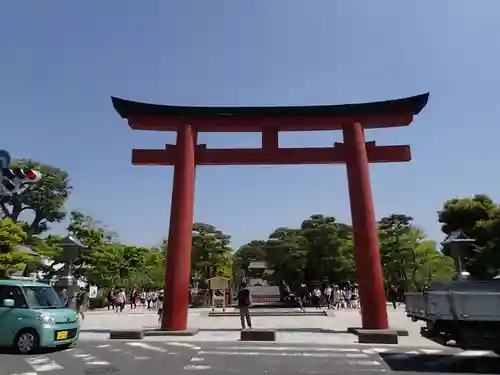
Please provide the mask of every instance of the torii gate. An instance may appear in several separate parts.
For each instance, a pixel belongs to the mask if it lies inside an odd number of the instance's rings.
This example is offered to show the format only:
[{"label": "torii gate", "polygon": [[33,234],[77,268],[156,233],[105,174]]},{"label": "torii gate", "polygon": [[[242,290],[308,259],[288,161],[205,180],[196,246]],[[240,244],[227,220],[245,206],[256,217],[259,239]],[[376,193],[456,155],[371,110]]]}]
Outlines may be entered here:
[{"label": "torii gate", "polygon": [[[378,242],[378,237],[369,174],[369,163],[407,162],[411,160],[410,146],[406,145],[381,146],[365,141],[364,129],[384,128],[409,125],[427,104],[429,93],[396,100],[358,104],[317,106],[279,107],[197,107],[158,105],[136,102],[112,97],[113,106],[121,117],[128,120],[129,126],[135,130],[173,131],[177,133],[176,145],[167,144],[164,150],[136,149],[132,150],[132,164],[137,165],[153,165],[174,166],[174,173],[167,258],[165,271],[164,310],[161,329],[171,331],[185,330],[187,326],[188,302],[195,180],[195,169],[197,165],[275,165],[298,164],[346,164],[356,257],[357,281],[360,291],[363,329],[388,329],[388,320]],[[335,143],[332,147],[310,148],[280,148],[278,140],[279,131],[315,131],[342,130],[344,143]],[[262,147],[255,149],[212,149],[203,144],[197,144],[197,135],[201,132],[260,132],[262,136]]]}]

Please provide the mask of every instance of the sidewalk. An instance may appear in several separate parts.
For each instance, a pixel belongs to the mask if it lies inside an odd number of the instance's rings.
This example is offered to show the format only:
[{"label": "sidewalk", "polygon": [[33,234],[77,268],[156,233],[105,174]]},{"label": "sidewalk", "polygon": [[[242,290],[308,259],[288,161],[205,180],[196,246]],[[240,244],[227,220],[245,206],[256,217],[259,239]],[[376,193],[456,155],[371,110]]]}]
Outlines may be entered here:
[{"label": "sidewalk", "polygon": [[[302,316],[254,317],[252,320],[254,328],[267,329],[273,329],[278,331],[278,341],[295,342],[311,342],[327,344],[357,344],[357,336],[347,333],[347,328],[361,326],[361,316],[357,310],[335,311],[334,316]],[[88,312],[82,322],[82,332],[99,333],[123,329],[133,330],[146,329],[154,329],[158,327],[158,315],[152,312],[140,312],[127,310],[123,313],[118,313],[104,311]],[[240,332],[240,322],[238,317],[208,317],[208,309],[190,309],[188,316],[188,328],[199,329],[199,334],[181,339],[190,341],[232,341],[239,340]],[[410,336],[398,338],[401,346],[431,347],[439,347],[439,345],[420,336],[420,330],[421,324],[412,322],[406,317],[404,309],[399,308],[395,311],[391,307],[388,311],[390,327],[396,329],[406,329]],[[177,341],[182,337],[172,337],[172,340]],[[169,340],[165,336],[161,340]]]}]

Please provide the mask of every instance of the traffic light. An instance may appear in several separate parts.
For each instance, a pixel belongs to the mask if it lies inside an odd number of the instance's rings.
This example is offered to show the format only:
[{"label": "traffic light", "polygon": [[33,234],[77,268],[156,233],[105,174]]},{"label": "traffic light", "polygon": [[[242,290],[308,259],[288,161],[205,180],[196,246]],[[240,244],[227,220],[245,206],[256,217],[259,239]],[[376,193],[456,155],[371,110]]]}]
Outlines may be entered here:
[{"label": "traffic light", "polygon": [[24,192],[30,185],[40,181],[41,177],[41,173],[39,171],[33,170],[29,168],[4,168],[2,171],[2,179],[0,188],[7,194],[18,194]]}]

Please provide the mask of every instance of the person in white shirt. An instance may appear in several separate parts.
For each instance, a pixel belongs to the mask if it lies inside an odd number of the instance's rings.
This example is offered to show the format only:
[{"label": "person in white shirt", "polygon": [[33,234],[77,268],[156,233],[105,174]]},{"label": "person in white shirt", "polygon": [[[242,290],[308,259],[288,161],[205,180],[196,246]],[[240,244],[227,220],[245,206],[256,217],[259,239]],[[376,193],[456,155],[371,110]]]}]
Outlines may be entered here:
[{"label": "person in white shirt", "polygon": [[325,299],[327,304],[327,308],[330,309],[332,301],[332,290],[331,286],[327,286],[324,291]]},{"label": "person in white shirt", "polygon": [[125,293],[122,288],[117,294],[116,297],[116,301],[117,307],[116,311],[119,312],[123,312],[124,307],[126,302],[126,297]]}]

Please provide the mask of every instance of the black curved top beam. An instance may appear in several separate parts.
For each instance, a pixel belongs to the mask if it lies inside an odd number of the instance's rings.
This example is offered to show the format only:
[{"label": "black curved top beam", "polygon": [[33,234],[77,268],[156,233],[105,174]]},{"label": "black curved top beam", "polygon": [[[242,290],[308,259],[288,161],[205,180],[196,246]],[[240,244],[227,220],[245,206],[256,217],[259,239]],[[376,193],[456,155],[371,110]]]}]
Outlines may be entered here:
[{"label": "black curved top beam", "polygon": [[175,106],[152,104],[127,100],[115,97],[111,97],[114,109],[122,118],[127,119],[134,117],[147,116],[190,117],[267,117],[271,116],[282,117],[342,116],[347,117],[389,115],[409,111],[414,115],[418,115],[428,102],[429,93],[395,100],[355,104],[311,106],[283,106],[277,107],[273,106],[253,107],[205,107]]}]

